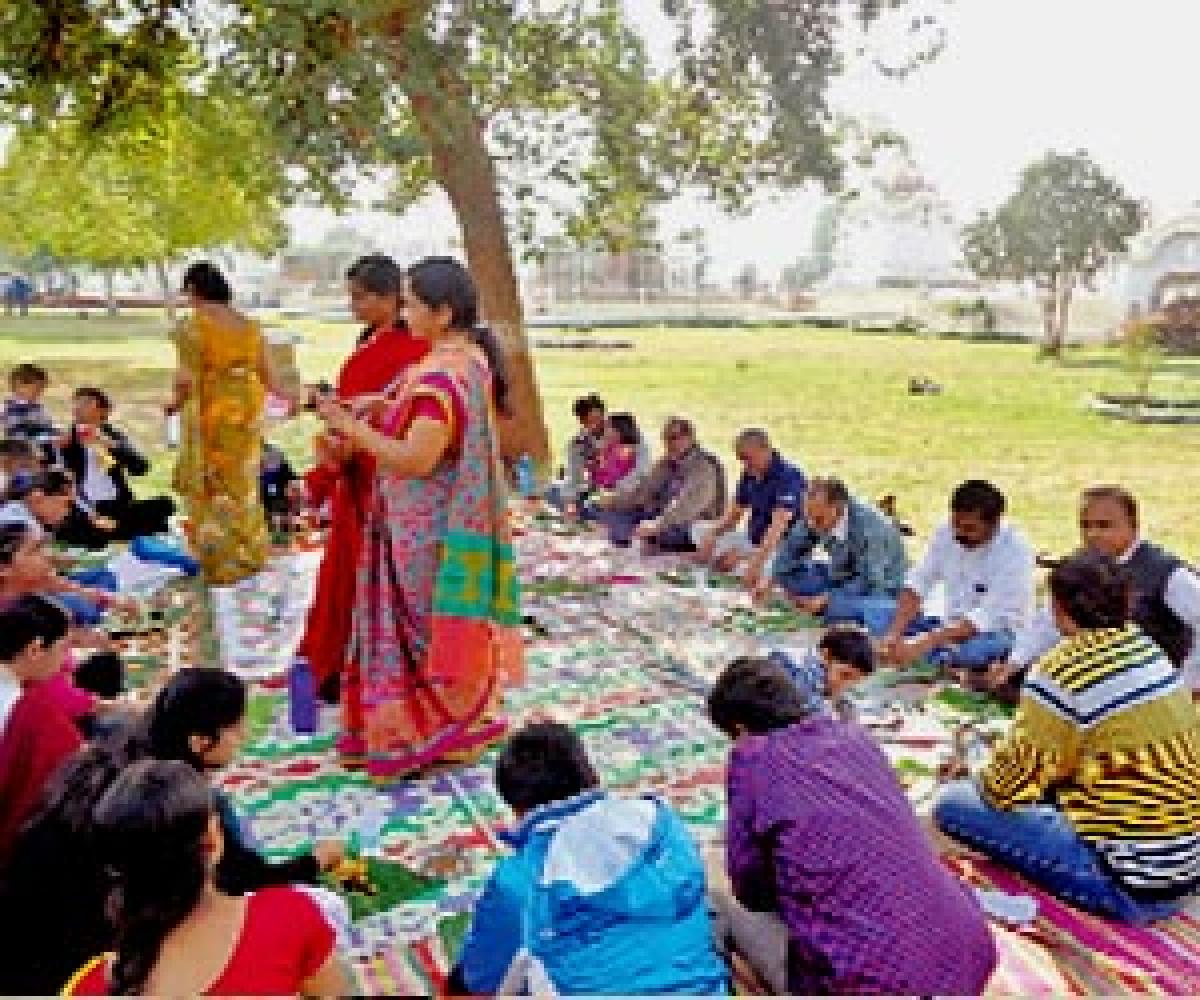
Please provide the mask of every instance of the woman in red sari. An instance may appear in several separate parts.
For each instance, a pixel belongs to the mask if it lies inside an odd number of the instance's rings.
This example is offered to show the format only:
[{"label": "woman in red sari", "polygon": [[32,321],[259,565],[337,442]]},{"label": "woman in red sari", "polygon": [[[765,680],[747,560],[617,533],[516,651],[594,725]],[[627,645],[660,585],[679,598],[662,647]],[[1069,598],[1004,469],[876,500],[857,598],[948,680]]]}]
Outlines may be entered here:
[{"label": "woman in red sari", "polygon": [[[334,701],[348,643],[355,590],[355,573],[363,531],[365,510],[374,482],[374,460],[369,454],[351,451],[330,436],[317,439],[318,464],[304,477],[308,503],[317,509],[329,503],[331,522],[306,629],[297,654],[307,657],[324,696]],[[411,365],[423,358],[430,348],[427,341],[412,336],[400,316],[404,273],[390,257],[372,254],[357,261],[347,273],[351,308],[355,318],[367,325],[353,353],[343,365],[335,389],[337,399],[344,402],[381,395]]]},{"label": "woman in red sari", "polygon": [[508,529],[508,497],[496,439],[495,411],[505,407],[506,388],[498,347],[489,332],[477,330],[477,294],[467,270],[451,258],[430,258],[411,268],[405,287],[406,315],[412,332],[430,339],[432,350],[367,422],[335,403],[323,403],[319,410],[330,427],[376,459],[377,475],[360,556],[354,616],[342,694],[346,735],[364,748],[368,775],[382,782],[402,778],[442,762],[473,756],[504,734],[504,724],[495,717],[504,683],[519,678],[521,664],[520,613],[513,550]]}]

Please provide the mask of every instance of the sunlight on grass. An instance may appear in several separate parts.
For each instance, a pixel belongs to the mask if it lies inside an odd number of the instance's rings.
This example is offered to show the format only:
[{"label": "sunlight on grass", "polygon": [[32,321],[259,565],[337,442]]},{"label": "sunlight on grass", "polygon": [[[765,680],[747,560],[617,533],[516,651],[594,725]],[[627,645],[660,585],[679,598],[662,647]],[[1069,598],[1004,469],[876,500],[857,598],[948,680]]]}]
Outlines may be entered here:
[{"label": "sunlight on grass", "polygon": [[[1143,500],[1147,534],[1192,555],[1200,550],[1200,529],[1192,512],[1192,464],[1200,428],[1142,427],[1103,420],[1086,410],[1092,391],[1125,391],[1130,383],[1115,352],[1092,349],[1060,365],[1036,361],[1031,347],[909,337],[871,336],[803,329],[770,331],[654,330],[621,334],[636,346],[626,351],[537,351],[537,362],[555,445],[560,446],[572,430],[571,399],[587,391],[598,390],[613,410],[630,409],[656,441],[664,417],[678,412],[695,418],[703,440],[732,462],[732,438],[740,427],[759,424],[770,430],[783,451],[809,471],[841,474],[865,497],[895,491],[903,513],[923,536],[942,515],[949,490],[964,477],[992,478],[1008,493],[1013,514],[1040,548],[1058,552],[1075,543],[1074,500],[1079,488],[1098,481],[1119,481],[1133,488]],[[50,406],[62,413],[72,386],[95,383],[111,391],[119,403],[117,417],[151,453],[163,452],[161,408],[173,358],[161,316],[119,318],[0,320],[0,365],[37,359],[53,371]],[[289,320],[279,323],[305,335],[298,359],[307,378],[332,377],[358,332],[349,324]],[[1155,382],[1155,391],[1167,395],[1200,394],[1197,361],[1174,362]],[[308,455],[315,422],[306,418],[271,428],[270,435],[302,463]],[[908,377],[925,376],[945,387],[941,396],[909,396]],[[162,454],[142,490],[163,488],[169,480],[169,460]]]}]

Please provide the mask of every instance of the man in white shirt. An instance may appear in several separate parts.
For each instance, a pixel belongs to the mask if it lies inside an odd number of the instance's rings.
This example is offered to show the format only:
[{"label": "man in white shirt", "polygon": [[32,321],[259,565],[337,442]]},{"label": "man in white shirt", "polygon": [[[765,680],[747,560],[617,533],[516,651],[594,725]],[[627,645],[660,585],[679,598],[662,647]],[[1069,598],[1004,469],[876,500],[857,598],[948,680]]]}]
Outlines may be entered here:
[{"label": "man in white shirt", "polygon": [[[1021,532],[1004,518],[1005,496],[988,481],[972,480],[962,483],[952,494],[949,520],[936,529],[922,563],[911,571],[898,598],[896,613],[881,642],[882,657],[897,665],[924,658],[948,667],[980,671],[1009,656],[1016,637],[1028,624],[1034,601],[1034,553]],[[922,606],[938,584],[944,585],[946,602],[942,619],[922,615]]]},{"label": "man in white shirt", "polygon": [[[1139,537],[1139,512],[1135,497],[1123,487],[1106,485],[1089,488],[1081,496],[1078,516],[1083,547],[1110,557],[1126,567],[1132,579],[1133,619],[1162,649],[1180,670],[1184,684],[1200,693],[1200,576],[1178,557]],[[1049,606],[1039,609],[1029,626],[1020,633],[1009,657],[989,670],[986,687],[998,693],[1012,689],[1027,669],[1056,645],[1061,638]]]}]

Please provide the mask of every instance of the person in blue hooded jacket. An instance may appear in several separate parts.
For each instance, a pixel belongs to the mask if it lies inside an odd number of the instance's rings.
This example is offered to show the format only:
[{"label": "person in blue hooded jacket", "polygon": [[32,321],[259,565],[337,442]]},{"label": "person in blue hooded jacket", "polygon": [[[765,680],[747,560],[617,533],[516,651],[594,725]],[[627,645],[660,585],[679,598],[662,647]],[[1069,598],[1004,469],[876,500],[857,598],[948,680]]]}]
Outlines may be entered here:
[{"label": "person in blue hooded jacket", "polygon": [[580,740],[567,726],[540,721],[526,726],[512,737],[496,763],[496,789],[520,819],[508,839],[515,852],[498,864],[479,902],[446,993],[484,995],[541,984],[561,994],[728,994],[729,974],[716,950],[708,912],[703,862],[683,823],[667,804],[655,797],[624,799],[603,790]]}]

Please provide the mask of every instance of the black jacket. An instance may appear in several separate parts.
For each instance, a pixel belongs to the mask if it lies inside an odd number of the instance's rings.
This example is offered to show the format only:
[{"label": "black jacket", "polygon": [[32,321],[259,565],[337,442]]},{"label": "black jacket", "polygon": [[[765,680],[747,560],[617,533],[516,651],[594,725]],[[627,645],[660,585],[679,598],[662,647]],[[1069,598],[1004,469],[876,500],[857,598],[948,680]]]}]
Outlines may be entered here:
[{"label": "black jacket", "polygon": [[[141,477],[150,470],[150,463],[134,446],[126,435],[108,423],[99,428],[100,433],[114,442],[116,446],[109,451],[114,463],[107,471],[113,482],[117,494],[116,501],[120,506],[126,506],[134,500],[133,492],[128,483],[128,477]],[[82,488],[86,479],[87,467],[87,447],[78,437],[77,424],[71,428],[68,442],[61,452],[62,461],[74,477],[78,488]]]}]

